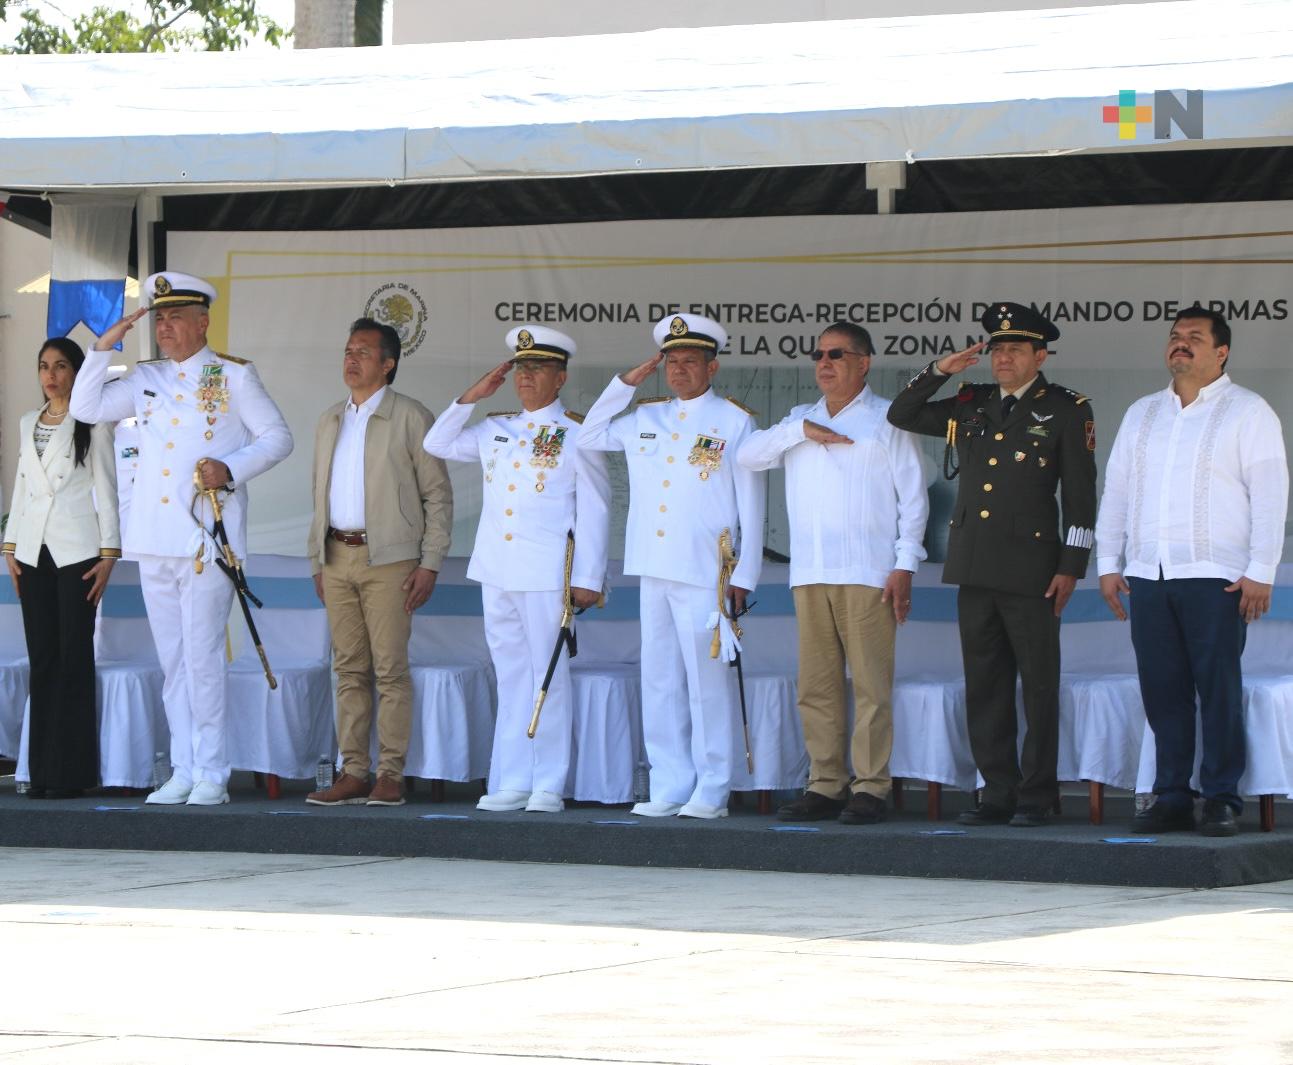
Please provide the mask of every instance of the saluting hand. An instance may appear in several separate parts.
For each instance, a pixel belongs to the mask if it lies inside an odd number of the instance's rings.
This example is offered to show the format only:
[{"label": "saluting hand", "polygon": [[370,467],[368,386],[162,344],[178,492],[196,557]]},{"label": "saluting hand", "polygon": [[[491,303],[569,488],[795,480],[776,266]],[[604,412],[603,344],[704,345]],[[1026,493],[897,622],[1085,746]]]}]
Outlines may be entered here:
[{"label": "saluting hand", "polygon": [[986,345],[986,340],[963,350],[944,357],[937,361],[936,365],[939,371],[946,375],[953,375],[961,372],[979,362],[977,355]]},{"label": "saluting hand", "polygon": [[104,351],[111,349],[121,342],[137,321],[148,313],[149,308],[141,307],[130,315],[123,318],[114,324],[99,337],[95,345],[95,350]]},{"label": "saluting hand", "polygon": [[502,386],[512,366],[511,360],[508,360],[486,373],[459,398],[460,403],[466,405],[473,404],[492,395]]},{"label": "saluting hand", "polygon": [[646,361],[620,375],[623,382],[632,387],[636,388],[652,375],[664,359],[664,352],[658,352]]},{"label": "saluting hand", "polygon": [[806,419],[803,424],[806,439],[823,444],[852,444],[853,440],[826,427]]}]

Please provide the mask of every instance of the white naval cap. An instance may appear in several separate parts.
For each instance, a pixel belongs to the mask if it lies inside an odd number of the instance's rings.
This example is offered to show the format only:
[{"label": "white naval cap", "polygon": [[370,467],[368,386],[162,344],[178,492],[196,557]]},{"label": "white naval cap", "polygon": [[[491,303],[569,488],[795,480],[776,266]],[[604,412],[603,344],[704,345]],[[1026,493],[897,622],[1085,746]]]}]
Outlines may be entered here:
[{"label": "white naval cap", "polygon": [[191,305],[209,306],[217,297],[216,289],[202,278],[175,271],[163,271],[150,275],[145,281],[143,290],[149,301],[150,308]]},{"label": "white naval cap", "polygon": [[506,338],[506,344],[516,360],[554,360],[565,366],[577,350],[574,340],[566,334],[545,326],[534,324],[527,324],[508,331]]},{"label": "white naval cap", "polygon": [[714,320],[698,315],[686,313],[677,313],[665,316],[653,328],[653,338],[659,350],[664,351],[677,347],[689,347],[700,348],[717,354],[726,345],[728,338],[725,329]]}]

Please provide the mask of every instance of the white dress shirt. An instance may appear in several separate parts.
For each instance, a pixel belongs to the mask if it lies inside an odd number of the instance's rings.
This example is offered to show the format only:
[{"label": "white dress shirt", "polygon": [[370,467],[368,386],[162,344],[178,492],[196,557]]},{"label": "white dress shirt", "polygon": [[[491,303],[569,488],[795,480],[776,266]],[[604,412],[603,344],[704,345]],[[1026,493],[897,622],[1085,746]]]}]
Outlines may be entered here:
[{"label": "white dress shirt", "polygon": [[[797,406],[775,427],[752,434],[738,450],[738,462],[755,471],[785,465],[787,506],[790,529],[790,585],[857,584],[882,588],[893,569],[913,571],[926,556],[923,541],[928,512],[928,498],[924,474],[914,436],[890,425],[885,416],[890,402],[867,387],[835,416],[828,415],[826,401]],[[851,439],[854,443],[823,445],[805,438],[804,421],[819,423]]]},{"label": "white dress shirt", "polygon": [[1288,493],[1288,471],[1280,420],[1260,395],[1235,384],[1226,374],[1202,389],[1194,401],[1183,407],[1172,386],[1134,402],[1122,420],[1108,464],[1095,532],[1099,573],[1158,579],[1160,566],[1165,579],[1220,578],[1233,582],[1243,575],[1259,583],[1273,584],[1282,549]]},{"label": "white dress shirt", "polygon": [[329,524],[334,528],[345,531],[356,531],[366,528],[364,465],[366,434],[369,419],[387,393],[384,386],[358,407],[349,398],[344,406],[333,454],[329,484]]}]

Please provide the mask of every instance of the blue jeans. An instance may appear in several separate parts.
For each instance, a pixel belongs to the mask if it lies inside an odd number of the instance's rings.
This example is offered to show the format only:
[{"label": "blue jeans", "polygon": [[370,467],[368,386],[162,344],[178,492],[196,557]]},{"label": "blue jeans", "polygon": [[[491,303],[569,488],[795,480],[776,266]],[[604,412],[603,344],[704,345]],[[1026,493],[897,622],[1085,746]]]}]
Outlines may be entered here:
[{"label": "blue jeans", "polygon": [[1157,757],[1155,791],[1161,802],[1175,808],[1189,804],[1195,794],[1190,787],[1195,755],[1195,718],[1196,696],[1200,715],[1203,752],[1200,771],[1200,787],[1204,799],[1223,799],[1237,814],[1243,807],[1237,788],[1247,762],[1242,696],[1241,657],[1246,637],[1246,624],[1239,612],[1240,592],[1225,592],[1225,579],[1159,579],[1129,578],[1131,631],[1146,717],[1155,737]]}]

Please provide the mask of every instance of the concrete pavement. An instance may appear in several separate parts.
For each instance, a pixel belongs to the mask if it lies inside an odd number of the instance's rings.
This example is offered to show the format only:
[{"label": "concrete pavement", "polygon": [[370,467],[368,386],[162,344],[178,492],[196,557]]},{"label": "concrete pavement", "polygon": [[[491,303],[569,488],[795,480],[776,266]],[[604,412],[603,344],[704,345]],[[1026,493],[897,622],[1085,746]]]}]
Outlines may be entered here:
[{"label": "concrete pavement", "polygon": [[196,853],[0,849],[0,924],[6,972],[0,997],[0,1062],[26,1065],[134,1065],[274,1062],[278,1065],[383,1065],[416,1062],[486,1065],[586,1061],[698,1063],[980,1062],[1278,1063],[1293,1060],[1293,882],[1208,891],[414,859]]}]

